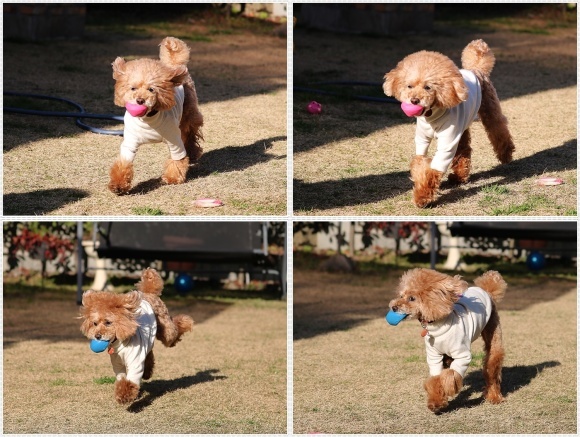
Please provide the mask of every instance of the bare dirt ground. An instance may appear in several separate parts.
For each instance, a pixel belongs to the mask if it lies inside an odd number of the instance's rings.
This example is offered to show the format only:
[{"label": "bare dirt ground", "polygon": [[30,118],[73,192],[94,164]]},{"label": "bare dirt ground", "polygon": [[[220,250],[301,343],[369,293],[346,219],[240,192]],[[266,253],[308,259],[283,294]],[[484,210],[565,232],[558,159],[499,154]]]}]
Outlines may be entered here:
[{"label": "bare dirt ground", "polygon": [[[4,114],[4,215],[286,215],[287,97],[286,40],[262,29],[234,28],[223,23],[205,24],[203,19],[157,22],[119,29],[109,24],[88,26],[85,38],[79,41],[61,41],[34,43],[4,41],[4,89],[9,90],[64,97],[82,104],[87,112],[122,115],[124,111],[113,103],[112,61],[119,55],[129,59],[157,56],[160,39],[168,35],[184,38],[191,48],[190,71],[195,82],[205,123],[203,148],[205,152],[198,165],[190,167],[187,183],[177,186],[164,186],[160,180],[168,150],[162,143],[141,147],[136,157],[134,185],[129,195],[118,197],[107,190],[109,168],[118,154],[121,137],[100,135],[83,131],[76,127],[73,119]],[[205,197],[218,198],[226,204],[220,208],[205,209],[193,207],[194,200]],[[73,111],[70,107],[43,103],[43,110]],[[5,106],[22,103],[5,99]],[[98,120],[84,120],[89,124],[102,125]],[[106,127],[123,129],[113,122]]]},{"label": "bare dirt ground", "polygon": [[481,372],[483,343],[479,338],[472,346],[474,359],[465,379],[463,389],[442,414],[436,416],[427,409],[422,383],[428,376],[424,345],[417,321],[404,322],[395,327],[389,326],[384,319],[401,272],[394,270],[386,274],[333,274],[302,270],[294,270],[294,432],[298,433],[437,434],[460,433],[464,434],[577,433],[577,392],[576,381],[577,353],[576,338],[577,304],[576,283],[572,281],[537,277],[506,278],[509,286],[505,299],[499,305],[506,355],[503,371],[502,391],[506,400],[501,405],[492,405],[482,402],[483,378]]},{"label": "bare dirt ground", "polygon": [[[308,86],[341,93],[339,97],[294,91],[294,210],[296,215],[394,215],[479,216],[526,215],[549,216],[576,215],[577,184],[576,79],[577,50],[576,27],[548,27],[546,22],[533,23],[525,18],[524,28],[496,23],[487,27],[463,27],[454,23],[437,23],[432,34],[387,38],[340,34],[297,28],[294,34],[294,86]],[[430,209],[417,209],[412,202],[409,164],[414,152],[415,121],[405,116],[397,104],[371,103],[348,98],[355,94],[383,97],[381,86],[383,76],[405,56],[418,50],[432,50],[444,53],[460,64],[460,52],[469,41],[483,38],[494,51],[497,61],[492,76],[516,146],[514,162],[502,166],[496,161],[481,122],[472,125],[472,175],[467,184],[455,188],[444,182],[438,202]],[[329,86],[311,85],[322,81],[359,81],[376,83],[375,87]],[[554,187],[538,186],[537,181],[541,176],[561,177],[565,184]],[[305,108],[312,99],[323,104],[321,115],[310,115]]]},{"label": "bare dirt ground", "polygon": [[254,299],[204,300],[190,299],[166,300],[171,314],[182,313],[191,315],[197,323],[193,330],[174,348],[165,348],[160,343],[155,346],[156,368],[152,379],[143,383],[141,396],[127,408],[119,405],[113,400],[113,383],[98,383],[101,378],[115,377],[107,354],[95,354],[89,350],[89,341],[80,334],[77,306],[74,295],[59,297],[40,294],[4,298],[3,407],[3,427],[5,433],[144,434],[171,434],[180,433],[203,434],[221,434],[240,433],[277,434],[286,432],[286,302]]}]

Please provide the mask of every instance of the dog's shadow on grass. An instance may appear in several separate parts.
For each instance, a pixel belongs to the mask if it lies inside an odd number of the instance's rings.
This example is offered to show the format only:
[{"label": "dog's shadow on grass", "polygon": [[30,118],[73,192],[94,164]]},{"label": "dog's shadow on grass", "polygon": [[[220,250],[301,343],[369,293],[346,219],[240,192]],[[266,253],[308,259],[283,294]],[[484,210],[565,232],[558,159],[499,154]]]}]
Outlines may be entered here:
[{"label": "dog's shadow on grass", "polygon": [[10,215],[44,215],[64,206],[78,201],[85,198],[89,197],[90,193],[88,191],[74,188],[57,188],[53,189],[37,190],[23,193],[10,193],[3,196],[3,212],[5,216]]},{"label": "dog's shadow on grass", "polygon": [[[520,366],[504,367],[502,373],[502,379],[501,390],[504,397],[521,389],[531,384],[533,380],[546,370],[561,365],[559,361],[547,361],[536,365]],[[481,372],[471,372],[464,380],[464,387],[457,397],[450,402],[448,407],[442,410],[440,413],[445,413],[461,409],[474,407],[481,404],[485,401],[482,395],[476,398],[470,399],[474,393],[482,393],[484,389],[485,383]]]},{"label": "dog's shadow on grass", "polygon": [[[539,177],[545,174],[557,176],[558,172],[576,168],[577,140],[570,140],[556,147],[544,150],[530,156],[516,160],[506,165],[498,165],[489,170],[471,175],[469,181],[471,183],[500,178],[500,180],[492,183],[492,185],[498,185],[507,186],[514,185],[524,179],[536,176]],[[475,195],[482,190],[482,186],[477,186],[465,189],[461,189],[461,187],[456,187],[446,181],[442,185],[441,189],[449,189],[449,191],[441,196],[436,202],[439,206],[451,203],[455,203]]]},{"label": "dog's shadow on grass", "polygon": [[[215,173],[224,173],[244,170],[255,165],[275,160],[286,159],[286,154],[279,156],[265,153],[272,148],[274,143],[287,140],[287,136],[277,136],[272,138],[261,139],[251,144],[243,146],[227,146],[219,149],[213,150],[203,154],[197,165],[190,166],[187,173],[187,183],[199,178],[206,177]],[[164,185],[160,177],[143,181],[134,186],[130,191],[130,194],[146,194],[159,188]]]},{"label": "dog's shadow on grass", "polygon": [[132,413],[139,413],[152,404],[156,399],[161,397],[168,393],[181,389],[185,389],[203,383],[226,379],[226,376],[216,374],[220,372],[217,368],[200,371],[194,375],[186,376],[180,378],[169,380],[154,380],[143,384],[141,389],[144,394],[136,401],[129,406],[127,410]]}]

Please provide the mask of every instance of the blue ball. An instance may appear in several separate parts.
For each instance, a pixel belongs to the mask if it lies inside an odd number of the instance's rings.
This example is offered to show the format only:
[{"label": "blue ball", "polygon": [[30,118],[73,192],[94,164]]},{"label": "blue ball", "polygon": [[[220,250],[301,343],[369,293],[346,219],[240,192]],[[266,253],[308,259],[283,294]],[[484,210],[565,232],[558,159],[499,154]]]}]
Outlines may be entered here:
[{"label": "blue ball", "polygon": [[179,293],[186,293],[192,291],[194,287],[194,282],[193,278],[189,275],[185,273],[181,273],[176,276],[174,284],[175,289]]},{"label": "blue ball", "polygon": [[546,263],[545,257],[542,253],[535,251],[529,253],[527,257],[526,263],[529,269],[533,271],[538,271],[544,268]]},{"label": "blue ball", "polygon": [[90,348],[93,352],[98,353],[102,352],[108,348],[109,342],[108,340],[102,340],[92,339],[90,343]]},{"label": "blue ball", "polygon": [[387,322],[391,325],[395,326],[406,317],[407,317],[407,314],[395,312],[391,310],[387,314],[386,318]]}]

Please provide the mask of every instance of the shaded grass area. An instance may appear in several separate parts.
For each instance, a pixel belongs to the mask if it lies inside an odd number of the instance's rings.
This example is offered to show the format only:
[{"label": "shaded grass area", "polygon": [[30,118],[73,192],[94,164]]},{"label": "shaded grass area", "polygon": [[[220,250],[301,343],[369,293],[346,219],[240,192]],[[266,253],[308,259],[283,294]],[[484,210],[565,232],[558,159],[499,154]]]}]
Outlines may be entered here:
[{"label": "shaded grass area", "polygon": [[[526,263],[526,259],[522,257],[512,259],[507,257],[494,255],[462,254],[461,261],[470,269],[465,274],[469,277],[480,274],[488,270],[496,270],[511,276],[513,280],[535,280],[539,278],[554,278],[576,280],[577,270],[575,260],[565,257],[546,257],[544,267],[538,271],[531,271]],[[371,255],[363,253],[356,253],[350,257],[355,264],[355,273],[362,275],[369,274],[384,277],[400,273],[404,270],[414,268],[430,268],[431,258],[430,253],[417,251],[398,255],[392,251],[388,251],[381,255]],[[313,253],[307,246],[294,251],[293,260],[294,268],[311,271],[318,271],[326,260],[336,253],[332,251]],[[439,255],[436,260],[435,269],[442,271],[446,259]]]},{"label": "shaded grass area", "polygon": [[499,308],[506,350],[502,388],[506,401],[496,406],[482,402],[483,379],[481,372],[483,342],[478,340],[471,346],[475,356],[464,380],[464,388],[441,415],[436,416],[427,409],[422,385],[428,374],[423,341],[419,335],[421,328],[416,321],[407,321],[395,327],[388,326],[384,319],[388,302],[392,298],[402,270],[393,269],[384,273],[332,274],[298,268],[294,273],[294,431],[298,433],[532,433],[576,433],[576,426],[576,281],[544,277],[513,277],[507,272],[508,291]]},{"label": "shaded grass area", "polygon": [[[16,292],[13,285],[5,284],[3,329],[4,337],[4,431],[8,433],[218,433],[286,433],[286,302],[258,299],[228,299],[164,298],[171,314],[185,313],[192,316],[196,322],[193,332],[189,334],[174,348],[155,347],[156,365],[153,378],[143,383],[140,397],[128,407],[116,405],[113,395],[113,372],[107,356],[90,352],[87,341],[80,332],[74,293],[47,290],[28,295]],[[107,420],[103,420],[103,411],[107,412]]]}]

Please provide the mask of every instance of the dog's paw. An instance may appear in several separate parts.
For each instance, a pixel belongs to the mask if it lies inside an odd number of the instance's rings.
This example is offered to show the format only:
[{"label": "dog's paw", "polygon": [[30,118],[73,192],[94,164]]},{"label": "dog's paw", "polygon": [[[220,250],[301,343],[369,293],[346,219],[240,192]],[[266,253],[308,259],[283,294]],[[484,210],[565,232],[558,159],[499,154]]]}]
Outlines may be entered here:
[{"label": "dog's paw", "polygon": [[448,399],[443,386],[440,376],[433,376],[424,381],[424,387],[427,393],[427,405],[428,409],[435,413],[437,413],[448,405]]},{"label": "dog's paw", "polygon": [[174,160],[170,159],[166,161],[164,173],[162,177],[162,181],[167,184],[181,184],[185,182],[186,178],[187,171],[189,166],[189,159],[190,158],[186,157],[180,160]]},{"label": "dog's paw", "polygon": [[108,185],[109,190],[115,194],[119,195],[128,193],[131,187],[133,176],[133,167],[132,163],[118,158],[111,167],[110,172],[110,181]]},{"label": "dog's paw", "polygon": [[494,387],[490,387],[490,388],[485,389],[483,394],[486,401],[491,403],[492,404],[497,404],[501,403],[505,400],[504,399],[501,393],[498,388]]},{"label": "dog's paw", "polygon": [[115,399],[119,404],[124,405],[134,401],[137,397],[139,393],[139,386],[136,384],[124,378],[123,379],[117,380],[115,384]]}]

